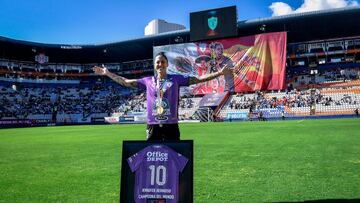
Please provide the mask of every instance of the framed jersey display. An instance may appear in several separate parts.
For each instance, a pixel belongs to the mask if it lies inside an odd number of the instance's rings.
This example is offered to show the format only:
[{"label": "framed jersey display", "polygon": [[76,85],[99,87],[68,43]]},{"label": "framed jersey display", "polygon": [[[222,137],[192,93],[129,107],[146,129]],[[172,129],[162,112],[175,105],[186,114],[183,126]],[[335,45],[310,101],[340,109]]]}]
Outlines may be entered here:
[{"label": "framed jersey display", "polygon": [[148,141],[124,141],[122,151],[121,183],[120,198],[120,202],[151,203],[185,203],[193,202],[193,140],[186,140],[184,141],[150,142]]}]

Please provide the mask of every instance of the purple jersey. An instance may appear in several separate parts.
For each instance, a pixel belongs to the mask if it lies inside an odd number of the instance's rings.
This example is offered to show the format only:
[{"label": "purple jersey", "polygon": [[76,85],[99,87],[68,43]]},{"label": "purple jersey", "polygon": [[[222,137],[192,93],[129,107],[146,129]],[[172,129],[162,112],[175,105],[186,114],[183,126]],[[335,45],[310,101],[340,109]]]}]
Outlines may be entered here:
[{"label": "purple jersey", "polygon": [[142,78],[137,81],[138,86],[142,88],[146,88],[147,106],[147,124],[171,124],[178,123],[178,114],[179,92],[179,86],[189,86],[189,78],[185,76],[181,75],[174,75],[168,74],[167,77],[162,84],[162,88],[164,92],[162,100],[164,112],[161,116],[157,116],[156,108],[157,90],[158,82],[155,77],[146,77]]},{"label": "purple jersey", "polygon": [[129,165],[132,172],[135,172],[135,178],[134,199],[136,203],[146,203],[147,199],[165,199],[167,203],[177,203],[179,194],[178,190],[179,180],[179,174],[184,168],[187,163],[188,159],[165,145],[159,145],[152,145],[145,148],[127,159]]}]

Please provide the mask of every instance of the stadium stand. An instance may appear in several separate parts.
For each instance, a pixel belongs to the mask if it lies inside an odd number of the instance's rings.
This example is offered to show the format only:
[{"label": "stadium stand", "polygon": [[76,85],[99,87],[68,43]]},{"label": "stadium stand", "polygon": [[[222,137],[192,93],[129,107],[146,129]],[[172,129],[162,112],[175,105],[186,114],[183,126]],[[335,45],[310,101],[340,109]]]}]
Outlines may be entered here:
[{"label": "stadium stand", "polygon": [[[23,125],[78,123],[104,123],[104,117],[119,117],[127,120],[144,122],[147,108],[143,91],[123,88],[107,79],[95,76],[91,69],[94,65],[105,64],[111,71],[129,78],[138,78],[153,74],[152,47],[179,43],[175,39],[181,38],[183,43],[189,42],[189,31],[177,31],[175,32],[126,41],[99,45],[61,45],[27,42],[0,37],[0,124],[13,123]],[[360,106],[360,7],[339,9],[323,12],[318,12],[244,21],[238,23],[239,37],[268,32],[288,31],[286,79],[287,88],[283,90],[236,93],[230,96],[221,109],[199,109],[199,103],[202,95],[183,95],[179,103],[179,120],[205,120],[200,117],[226,121],[241,120],[255,120],[260,117],[271,119],[296,118],[326,116],[351,116]],[[262,26],[266,24],[266,30],[258,30]],[[199,115],[200,111],[206,115]]]},{"label": "stadium stand", "polygon": [[197,120],[197,119],[194,115],[194,114],[199,107],[199,102],[200,104],[201,97],[195,97],[191,98],[182,98],[179,103],[179,112],[178,110],[180,120]]}]

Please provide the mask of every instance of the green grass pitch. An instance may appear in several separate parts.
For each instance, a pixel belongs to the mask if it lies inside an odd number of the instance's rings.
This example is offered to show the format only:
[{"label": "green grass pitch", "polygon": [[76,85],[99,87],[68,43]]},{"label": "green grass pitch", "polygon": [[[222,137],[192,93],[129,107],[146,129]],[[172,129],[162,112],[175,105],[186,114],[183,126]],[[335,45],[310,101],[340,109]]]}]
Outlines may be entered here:
[{"label": "green grass pitch", "polygon": [[[180,124],[181,139],[194,139],[194,202],[274,202],[337,199],[360,199],[360,119],[353,119],[313,120],[258,122],[208,123]],[[93,126],[38,127],[36,128],[0,129],[0,202],[115,202],[119,202],[121,149],[123,140],[145,140],[145,125],[102,125]]]}]

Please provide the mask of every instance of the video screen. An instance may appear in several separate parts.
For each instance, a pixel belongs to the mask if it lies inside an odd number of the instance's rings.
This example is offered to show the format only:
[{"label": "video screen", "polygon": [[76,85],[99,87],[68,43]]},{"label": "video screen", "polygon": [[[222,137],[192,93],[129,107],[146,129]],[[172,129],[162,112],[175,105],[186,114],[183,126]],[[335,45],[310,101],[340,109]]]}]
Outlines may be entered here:
[{"label": "video screen", "polygon": [[237,35],[237,19],[236,6],[230,6],[232,7],[227,7],[216,9],[197,12],[190,13],[190,37],[191,41],[195,41],[212,39],[221,38],[232,37]]}]

